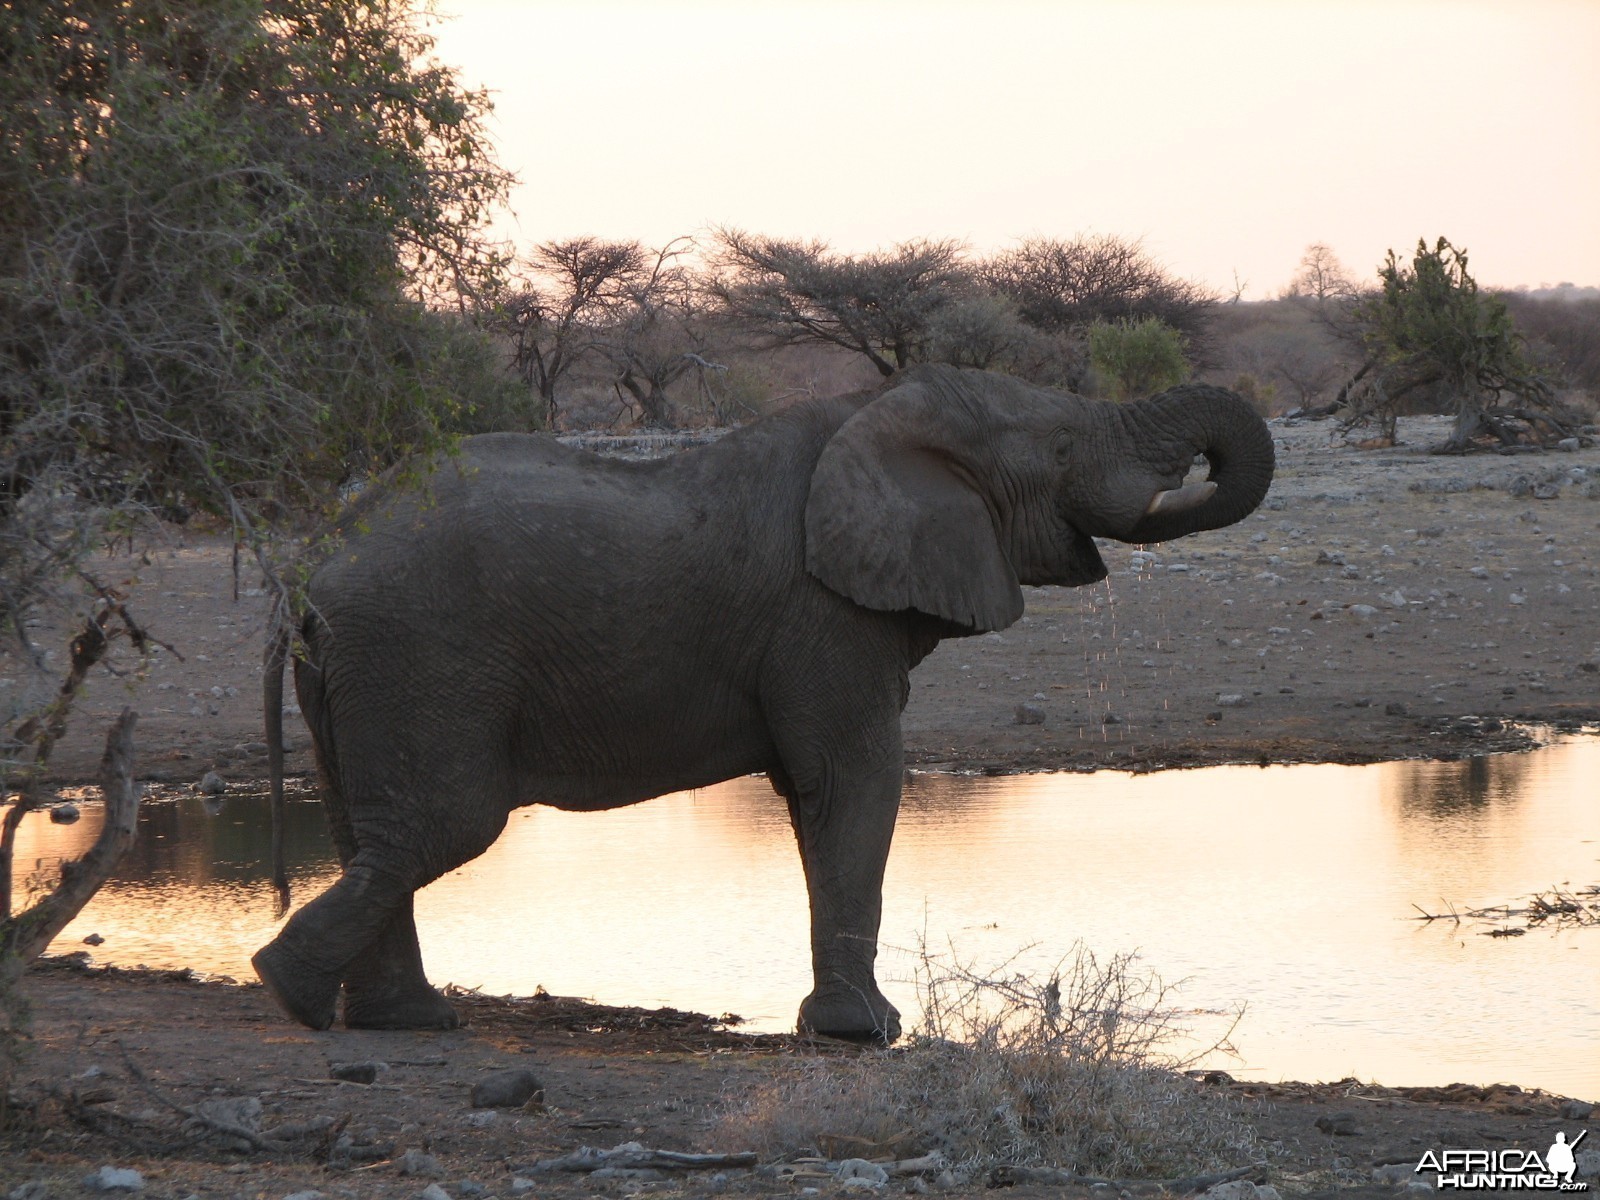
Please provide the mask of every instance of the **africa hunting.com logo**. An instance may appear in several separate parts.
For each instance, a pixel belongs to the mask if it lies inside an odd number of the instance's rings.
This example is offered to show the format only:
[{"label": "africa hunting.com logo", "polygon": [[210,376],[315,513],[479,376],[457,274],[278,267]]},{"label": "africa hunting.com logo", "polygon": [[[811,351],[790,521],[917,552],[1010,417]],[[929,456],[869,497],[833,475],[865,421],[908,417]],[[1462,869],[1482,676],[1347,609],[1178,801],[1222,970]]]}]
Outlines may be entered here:
[{"label": "africa hunting.com logo", "polygon": [[1569,1145],[1564,1132],[1556,1133],[1554,1142],[1542,1156],[1538,1152],[1516,1149],[1494,1150],[1467,1150],[1451,1149],[1426,1152],[1412,1173],[1437,1172],[1437,1189],[1487,1190],[1516,1188],[1570,1192],[1588,1191],[1589,1183],[1574,1180],[1576,1165],[1575,1150],[1588,1134],[1584,1129]]}]

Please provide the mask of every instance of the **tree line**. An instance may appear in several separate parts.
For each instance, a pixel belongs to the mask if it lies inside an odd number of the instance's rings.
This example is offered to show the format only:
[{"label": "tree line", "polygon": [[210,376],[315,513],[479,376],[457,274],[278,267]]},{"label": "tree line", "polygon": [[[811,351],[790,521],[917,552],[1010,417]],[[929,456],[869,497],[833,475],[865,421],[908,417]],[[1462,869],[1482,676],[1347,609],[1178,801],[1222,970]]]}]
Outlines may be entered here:
[{"label": "tree line", "polygon": [[489,322],[507,341],[516,374],[538,398],[540,420],[552,427],[561,419],[563,390],[586,371],[630,398],[635,417],[647,425],[670,425],[674,417],[669,388],[691,376],[699,393],[712,396],[726,354],[818,345],[854,355],[883,377],[917,362],[936,361],[1008,372],[1041,383],[1082,390],[1095,370],[1111,391],[1138,393],[1182,378],[1190,347],[1201,339],[1213,294],[1162,269],[1136,242],[1112,236],[1029,239],[990,258],[975,258],[956,240],[915,239],[864,255],[837,252],[823,242],[777,238],[728,228],[716,231],[705,248],[686,236],[655,250],[635,242],[582,237],[543,243],[515,263],[512,283]]}]

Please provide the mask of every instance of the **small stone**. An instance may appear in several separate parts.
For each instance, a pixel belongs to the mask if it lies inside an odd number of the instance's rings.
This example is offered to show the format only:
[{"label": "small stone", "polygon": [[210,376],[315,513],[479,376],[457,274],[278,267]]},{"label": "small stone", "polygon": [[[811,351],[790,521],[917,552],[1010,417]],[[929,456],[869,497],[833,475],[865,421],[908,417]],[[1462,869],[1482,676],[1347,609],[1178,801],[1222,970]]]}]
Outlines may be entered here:
[{"label": "small stone", "polygon": [[1404,1190],[1408,1193],[1418,1194],[1423,1193],[1430,1193],[1435,1191],[1433,1184],[1422,1178],[1412,1178],[1405,1183]]},{"label": "small stone", "polygon": [[381,1064],[373,1062],[359,1062],[357,1063],[330,1063],[329,1070],[330,1078],[363,1085],[370,1085],[376,1081]]},{"label": "small stone", "polygon": [[533,1072],[524,1068],[517,1068],[490,1073],[473,1086],[470,1102],[474,1108],[520,1108],[536,1097],[542,1098],[543,1086]]},{"label": "small stone", "polygon": [[418,1149],[409,1149],[394,1161],[397,1173],[404,1176],[415,1176],[438,1179],[446,1175],[443,1167],[434,1156]]},{"label": "small stone", "polygon": [[1281,1195],[1276,1188],[1270,1185],[1256,1185],[1256,1200],[1282,1200]]},{"label": "small stone", "polygon": [[945,1169],[935,1177],[934,1186],[941,1190],[951,1190],[958,1186],[958,1181],[953,1171]]},{"label": "small stone", "polygon": [[1355,618],[1363,620],[1369,619],[1376,615],[1378,611],[1376,607],[1362,603],[1349,605],[1346,611]]},{"label": "small stone", "polygon": [[104,943],[105,938],[97,933],[92,933],[83,938],[83,944],[93,946],[98,946]]},{"label": "small stone", "polygon": [[93,1191],[143,1191],[145,1182],[140,1172],[130,1168],[116,1168],[106,1164],[97,1171],[83,1178],[83,1185]]},{"label": "small stone", "polygon": [[1563,1120],[1574,1121],[1587,1121],[1594,1111],[1594,1104],[1578,1100],[1567,1100],[1561,1108],[1561,1116]]},{"label": "small stone", "polygon": [[225,781],[214,771],[207,771],[203,776],[199,784],[199,791],[205,795],[216,796],[224,794],[227,790]]},{"label": "small stone", "polygon": [[450,1200],[450,1195],[437,1183],[429,1183],[419,1194],[419,1200]]},{"label": "small stone", "polygon": [[1222,708],[1247,706],[1248,700],[1241,694],[1234,693],[1230,694],[1217,694],[1216,703]]},{"label": "small stone", "polygon": [[498,1119],[498,1113],[492,1109],[488,1109],[465,1114],[462,1119],[464,1125],[475,1128],[485,1128],[495,1123]]},{"label": "small stone", "polygon": [[485,1195],[487,1191],[485,1186],[472,1180],[462,1180],[454,1185],[454,1190],[457,1196],[464,1197],[475,1197]]},{"label": "small stone", "polygon": [[324,1200],[324,1193],[316,1190],[305,1190],[286,1195],[282,1200]]},{"label": "small stone", "polygon": [[1240,1179],[1216,1184],[1202,1194],[1210,1200],[1257,1200],[1257,1189],[1255,1184],[1248,1180]]},{"label": "small stone", "polygon": [[1532,497],[1536,500],[1553,500],[1558,498],[1560,494],[1560,485],[1553,482],[1544,482],[1534,486],[1532,490]]},{"label": "small stone", "polygon": [[1600,1177],[1600,1150],[1581,1150],[1575,1155],[1576,1175],[1586,1178]]},{"label": "small stone", "polygon": [[1556,449],[1566,452],[1575,452],[1581,449],[1581,443],[1579,439],[1575,437],[1569,437],[1558,440],[1556,444]]},{"label": "small stone", "polygon": [[76,805],[69,803],[63,803],[52,807],[49,813],[50,823],[64,825],[76,823],[80,818],[80,812]]},{"label": "small stone", "polygon": [[1101,716],[1101,723],[1104,725],[1122,724],[1122,718],[1111,712],[1107,712]]},{"label": "small stone", "polygon": [[519,1176],[514,1176],[510,1182],[509,1189],[512,1195],[522,1195],[537,1188],[538,1184],[533,1180]]},{"label": "small stone", "polygon": [[1046,715],[1044,709],[1038,705],[1029,703],[1016,705],[1014,712],[1015,723],[1021,725],[1043,725]]},{"label": "small stone", "polygon": [[1415,1166],[1407,1163],[1392,1163],[1373,1168],[1372,1175],[1373,1182],[1392,1184],[1402,1184],[1406,1183],[1415,1177]]},{"label": "small stone", "polygon": [[1384,711],[1386,716],[1406,716],[1410,715],[1409,709],[1407,705],[1401,702],[1387,702]]},{"label": "small stone", "polygon": [[887,1184],[889,1177],[887,1171],[879,1165],[864,1159],[852,1158],[841,1162],[837,1171],[837,1177],[842,1181],[860,1180],[871,1186],[879,1186]]}]

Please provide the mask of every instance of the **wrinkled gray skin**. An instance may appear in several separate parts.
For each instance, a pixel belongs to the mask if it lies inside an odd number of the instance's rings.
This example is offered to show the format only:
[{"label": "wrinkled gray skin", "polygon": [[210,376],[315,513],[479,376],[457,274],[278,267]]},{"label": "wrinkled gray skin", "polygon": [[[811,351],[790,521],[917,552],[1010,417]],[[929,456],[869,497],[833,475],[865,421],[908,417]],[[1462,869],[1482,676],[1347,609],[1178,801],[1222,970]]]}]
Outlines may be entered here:
[{"label": "wrinkled gray skin", "polygon": [[[1241,520],[1262,501],[1273,472],[1272,438],[1243,400],[1219,389],[1191,385],[1130,406],[1091,401],[975,371],[923,366],[897,376],[874,394],[801,403],[702,448],[644,464],[601,459],[535,435],[477,436],[418,493],[369,495],[345,521],[346,538],[314,576],[296,689],[314,739],[343,875],[254,957],[259,975],[290,1015],[315,1029],[330,1026],[342,987],[348,1027],[452,1028],[457,1015],[425,978],[413,921],[413,891],[488,849],[519,805],[596,811],[762,771],[788,804],[810,895],[814,989],[799,1008],[802,1029],[852,1038],[895,1038],[899,1017],[874,980],[882,881],[902,787],[901,723],[910,672],[940,639],[1006,628],[1023,613],[1022,584],[1086,585],[1107,574],[1091,536],[1150,543]],[[1196,454],[1207,454],[1215,486],[1179,487]]]}]

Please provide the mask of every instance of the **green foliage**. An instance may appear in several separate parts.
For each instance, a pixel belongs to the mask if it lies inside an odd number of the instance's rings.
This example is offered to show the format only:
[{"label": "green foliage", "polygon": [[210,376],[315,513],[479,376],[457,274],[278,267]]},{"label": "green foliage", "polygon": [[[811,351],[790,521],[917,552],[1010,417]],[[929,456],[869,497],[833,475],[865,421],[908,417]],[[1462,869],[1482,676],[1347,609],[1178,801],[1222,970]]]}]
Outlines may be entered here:
[{"label": "green foliage", "polygon": [[1378,273],[1382,289],[1356,303],[1354,315],[1375,370],[1371,388],[1389,411],[1408,391],[1439,382],[1456,405],[1457,425],[1451,445],[1462,447],[1485,428],[1510,441],[1491,408],[1503,395],[1510,394],[1541,405],[1550,399],[1550,385],[1529,359],[1503,298],[1481,292],[1469,272],[1466,252],[1440,236],[1432,249],[1421,239],[1409,265],[1390,250]]},{"label": "green foliage", "polygon": [[1434,369],[1456,387],[1477,386],[1492,392],[1513,389],[1513,384],[1528,373],[1522,342],[1514,327],[1505,302],[1495,295],[1481,293],[1467,270],[1467,254],[1441,237],[1431,251],[1421,239],[1409,267],[1391,249],[1378,273],[1382,289],[1359,306],[1368,345],[1384,363]]},{"label": "green foliage", "polygon": [[[0,269],[0,568],[11,618],[27,608],[35,589],[8,586],[39,574],[18,563],[43,536],[58,570],[75,563],[85,530],[142,503],[201,506],[248,526],[284,510],[324,505],[350,475],[441,443],[462,405],[427,353],[447,332],[429,306],[470,296],[494,283],[500,260],[478,231],[508,181],[489,156],[480,124],[487,104],[426,56],[431,42],[407,6],[337,0],[215,0],[202,6],[159,0],[106,4],[40,0],[5,6],[0,25]],[[61,509],[56,521],[29,520],[30,506]]]},{"label": "green foliage", "polygon": [[1089,328],[1088,339],[1091,365],[1114,399],[1124,400],[1145,396],[1183,382],[1190,374],[1183,335],[1157,318],[1149,317],[1131,320],[1099,321]]}]

